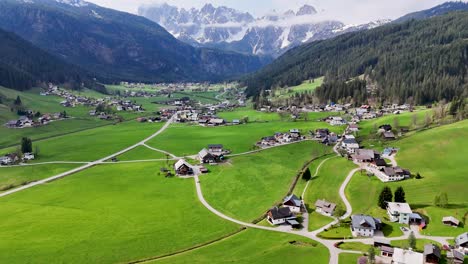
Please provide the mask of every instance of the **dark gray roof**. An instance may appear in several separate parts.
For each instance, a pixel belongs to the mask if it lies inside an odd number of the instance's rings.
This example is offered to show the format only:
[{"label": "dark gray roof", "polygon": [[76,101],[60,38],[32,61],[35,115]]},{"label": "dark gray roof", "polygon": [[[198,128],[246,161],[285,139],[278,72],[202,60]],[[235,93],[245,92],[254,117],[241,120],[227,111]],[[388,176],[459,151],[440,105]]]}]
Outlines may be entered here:
[{"label": "dark gray roof", "polygon": [[223,148],[223,145],[221,144],[212,144],[208,145],[208,148]]},{"label": "dark gray roof", "polygon": [[283,204],[289,201],[293,201],[292,202],[296,207],[300,207],[302,205],[302,201],[295,195],[293,194],[288,196],[283,199]]},{"label": "dark gray roof", "polygon": [[457,246],[464,245],[467,243],[468,243],[468,232],[466,232],[456,237],[455,242]]},{"label": "dark gray roof", "polygon": [[271,210],[270,208],[271,216],[274,219],[279,219],[288,218],[292,216],[293,216],[292,213],[288,207],[283,207],[279,208],[277,207],[273,207]]},{"label": "dark gray roof", "polygon": [[342,141],[346,144],[354,144],[358,142],[354,139],[345,139]]},{"label": "dark gray roof", "polygon": [[370,216],[364,215],[353,215],[351,216],[352,220],[352,227],[354,228],[358,228],[362,229],[365,228],[370,229],[374,229],[372,230],[378,229],[381,223],[380,219],[374,218]]},{"label": "dark gray roof", "polygon": [[425,256],[433,254],[439,258],[441,258],[441,251],[439,247],[433,244],[426,244],[424,247],[424,254]]}]

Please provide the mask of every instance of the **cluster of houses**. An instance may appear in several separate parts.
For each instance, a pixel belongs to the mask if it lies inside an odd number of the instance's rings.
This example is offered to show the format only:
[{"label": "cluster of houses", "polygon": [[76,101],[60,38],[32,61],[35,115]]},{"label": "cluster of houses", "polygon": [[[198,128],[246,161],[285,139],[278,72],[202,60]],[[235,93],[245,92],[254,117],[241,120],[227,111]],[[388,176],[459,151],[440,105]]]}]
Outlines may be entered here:
[{"label": "cluster of houses", "polygon": [[299,130],[300,129],[292,129],[288,131],[290,132],[282,133],[278,132],[271,136],[264,137],[260,140],[262,141],[257,142],[257,146],[265,148],[266,147],[279,146],[277,145],[285,144],[304,140],[307,138],[301,134]]},{"label": "cluster of houses", "polygon": [[225,157],[225,155],[229,154],[231,152],[229,150],[225,150],[222,144],[212,144],[208,145],[208,148],[204,148],[199,152],[197,157],[201,164],[215,164],[223,161]]},{"label": "cluster of houses", "polygon": [[37,127],[49,124],[51,122],[61,120],[67,118],[64,113],[62,113],[44,114],[36,119],[34,119],[34,115],[32,111],[27,111],[31,113],[31,114],[27,116],[26,115],[22,116],[21,116],[16,120],[11,120],[9,121],[4,125],[8,128],[24,128]]},{"label": "cluster of houses", "polygon": [[311,130],[311,136],[312,136],[314,140],[318,140],[319,141],[323,144],[330,145],[336,144],[338,140],[338,136],[336,133],[328,131],[330,130],[326,128],[324,129],[316,129],[315,132],[312,132]]},{"label": "cluster of houses", "polygon": [[339,116],[331,116],[326,118],[322,121],[324,121],[328,123],[333,126],[340,126],[347,125],[348,123],[343,117]]},{"label": "cluster of houses", "polygon": [[[0,156],[0,166],[4,166],[13,165],[19,162],[20,161],[20,157],[19,155],[15,153],[10,153],[12,154],[7,154],[3,156]],[[35,159],[35,155],[32,153],[24,153],[22,158],[21,161],[25,162],[30,160],[34,160]]]},{"label": "cluster of houses", "polygon": [[388,182],[399,181],[404,180],[410,178],[411,173],[408,169],[404,169],[400,167],[396,166],[389,166],[378,151],[373,150],[369,149],[356,149],[350,157],[357,163],[365,164],[366,166],[364,167],[367,171],[375,176],[383,182]]},{"label": "cluster of houses", "polygon": [[[64,107],[76,107],[77,105],[81,105],[89,107],[97,107],[101,105],[113,107],[118,111],[131,111],[144,112],[142,105],[136,103],[129,100],[123,100],[115,98],[109,97],[94,99],[96,98],[90,98],[83,96],[76,95],[69,91],[64,89],[61,89],[56,86],[52,84],[49,84],[48,89],[40,93],[40,94],[44,96],[51,95],[58,96],[65,99],[59,103]],[[90,113],[93,116],[102,114],[94,112],[94,114]]]},{"label": "cluster of houses", "polygon": [[302,213],[304,209],[304,202],[295,195],[293,194],[284,198],[281,207],[276,206],[270,209],[267,213],[267,220],[270,224],[275,225],[281,225],[285,224],[289,225],[293,227],[298,227],[301,225],[297,220],[297,215]]}]

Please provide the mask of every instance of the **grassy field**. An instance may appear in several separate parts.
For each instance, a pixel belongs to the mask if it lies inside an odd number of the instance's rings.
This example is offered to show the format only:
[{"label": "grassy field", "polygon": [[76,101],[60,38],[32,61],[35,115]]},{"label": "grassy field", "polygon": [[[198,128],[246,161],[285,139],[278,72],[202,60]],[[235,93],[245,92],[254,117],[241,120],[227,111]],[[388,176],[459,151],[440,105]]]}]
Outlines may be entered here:
[{"label": "grassy field", "polygon": [[[38,146],[40,150],[40,156],[33,162],[58,161],[91,161],[99,159],[130,146],[140,141],[154,133],[162,127],[163,123],[139,123],[135,121],[130,121],[115,125],[92,129],[63,136],[37,142],[33,142],[33,146]],[[14,148],[0,150],[0,154],[11,152],[15,150]]]},{"label": "grassy field", "polygon": [[331,127],[327,123],[317,122],[269,122],[267,123],[252,123],[244,125],[215,127],[204,127],[196,125],[178,124],[173,125],[155,139],[148,142],[150,146],[167,151],[179,156],[187,156],[194,155],[209,144],[223,144],[225,148],[229,149],[234,153],[241,153],[253,150],[254,144],[259,141],[263,137],[272,135],[276,132],[286,132],[290,129],[296,128],[300,129],[302,133],[308,133],[309,130],[314,130],[317,128],[329,128],[333,131],[339,131],[343,128]]},{"label": "grassy field", "polygon": [[[341,157],[335,157],[326,161],[322,166],[317,176],[311,179],[311,181],[304,198],[306,205],[310,208],[315,208],[315,202],[319,199],[323,199],[335,203],[345,209],[344,205],[339,195],[339,189],[349,172],[357,166],[351,162]],[[315,164],[310,169],[312,174],[315,173]]]},{"label": "grassy field", "polygon": [[346,242],[339,245],[339,248],[345,250],[351,250],[355,251],[368,252],[369,248],[373,245],[369,245],[358,242]]},{"label": "grassy field", "polygon": [[308,229],[309,231],[313,231],[318,229],[334,221],[334,219],[330,217],[322,215],[322,214],[315,212],[310,212],[309,215],[309,220]]},{"label": "grassy field", "polygon": [[311,240],[296,236],[272,232],[257,230],[251,230],[249,229],[229,238],[203,248],[157,261],[151,263],[252,263],[287,263],[294,259],[294,263],[312,263],[323,264],[328,263],[329,255],[327,249],[321,245]]},{"label": "grassy field", "polygon": [[294,178],[306,161],[311,160],[315,152],[322,153],[313,149],[323,149],[324,147],[314,142],[304,142],[286,146],[263,151],[258,153],[236,157],[228,160],[227,164],[208,167],[212,171],[207,175],[200,178],[206,200],[214,207],[226,214],[245,221],[251,221],[259,217],[276,203],[280,202],[287,193],[288,189]]},{"label": "grassy field", "polygon": [[339,254],[339,264],[353,264],[357,263],[357,259],[363,255],[348,253],[343,253]]},{"label": "grassy field", "polygon": [[[424,250],[424,245],[429,244],[434,244],[439,246],[439,247],[443,246],[438,243],[434,241],[426,239],[417,239],[416,242],[416,248],[414,248],[412,249],[419,252],[423,252]],[[409,245],[408,240],[393,240],[395,241],[391,241],[391,245],[395,247],[404,248],[409,248]]]},{"label": "grassy field", "polygon": [[[117,157],[118,161],[126,161],[139,160],[160,159],[166,159],[168,158],[166,154],[156,151],[150,149],[144,146],[138,146],[138,147],[132,150]],[[171,158],[170,156],[169,159]]]},{"label": "grassy field", "polygon": [[[383,186],[388,185],[393,191],[399,186],[403,186],[406,193],[406,198],[413,210],[420,212],[430,218],[429,226],[422,232],[426,234],[446,236],[462,234],[467,228],[456,228],[447,227],[441,224],[442,217],[451,215],[463,221],[468,211],[468,201],[465,194],[467,180],[464,173],[467,169],[465,159],[468,155],[468,149],[465,145],[468,134],[468,121],[461,122],[417,133],[394,143],[400,150],[396,157],[400,166],[410,169],[414,173],[418,172],[424,177],[420,179],[411,179],[400,182],[384,184],[377,179],[357,174],[351,181],[347,189],[347,195],[353,206],[354,212],[364,213],[385,216],[385,212],[377,207],[377,198]],[[441,192],[447,192],[450,204],[447,209],[433,207],[434,196]],[[366,195],[359,195],[366,189]]]},{"label": "grassy field", "polygon": [[320,77],[311,81],[307,80],[298,86],[290,87],[287,89],[279,89],[275,91],[275,97],[282,97],[293,96],[295,93],[312,92],[323,83],[324,78]]},{"label": "grassy field", "polygon": [[338,226],[332,227],[318,234],[319,237],[326,239],[347,239],[352,238],[352,234],[350,228],[350,222],[346,222],[341,224]]},{"label": "grassy field", "polygon": [[101,165],[69,177],[10,196],[0,199],[0,228],[2,232],[0,243],[0,263],[29,263],[32,259],[36,263],[121,263],[170,253],[213,240],[239,229],[237,225],[225,221],[209,212],[198,202],[193,181],[174,178],[165,178],[158,173],[161,163],[153,163]]},{"label": "grassy field", "polygon": [[6,190],[28,183],[59,174],[72,169],[79,166],[79,164],[47,164],[45,165],[26,166],[20,167],[0,167],[0,192]]}]

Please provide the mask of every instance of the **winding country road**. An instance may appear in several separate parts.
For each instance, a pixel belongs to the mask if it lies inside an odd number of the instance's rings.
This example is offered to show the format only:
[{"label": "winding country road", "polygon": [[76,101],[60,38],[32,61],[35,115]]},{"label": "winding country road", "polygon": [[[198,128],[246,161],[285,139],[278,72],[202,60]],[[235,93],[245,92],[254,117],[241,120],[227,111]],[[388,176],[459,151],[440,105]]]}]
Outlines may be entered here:
[{"label": "winding country road", "polygon": [[110,155],[98,160],[91,162],[87,163],[84,165],[79,167],[57,175],[25,185],[2,193],[0,193],[0,197],[4,197],[27,189],[65,177],[87,169],[104,162],[115,157],[134,149],[139,146],[143,145],[150,140],[154,138],[166,130],[174,121],[174,117],[171,117],[166,123],[165,125],[156,132],[150,136],[139,142],[127,148]]}]

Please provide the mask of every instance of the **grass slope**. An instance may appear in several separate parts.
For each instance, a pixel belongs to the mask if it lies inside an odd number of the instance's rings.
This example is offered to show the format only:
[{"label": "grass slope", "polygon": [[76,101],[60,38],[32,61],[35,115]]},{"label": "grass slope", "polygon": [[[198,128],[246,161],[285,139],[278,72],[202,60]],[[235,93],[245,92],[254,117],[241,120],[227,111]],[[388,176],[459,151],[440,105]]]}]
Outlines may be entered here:
[{"label": "grass slope", "polygon": [[[277,264],[286,263],[294,259],[294,263],[310,263],[323,264],[328,263],[329,255],[327,249],[321,245],[311,240],[296,236],[286,234],[250,229],[227,239],[200,249],[172,257],[152,262],[153,263],[169,263],[173,264],[182,263],[279,263]],[[295,244],[289,243],[295,241]]]},{"label": "grass slope", "polygon": [[304,133],[308,133],[309,130],[314,130],[318,128],[326,127],[337,132],[343,128],[332,127],[322,122],[269,122],[267,123],[251,123],[244,125],[216,127],[205,127],[194,125],[177,124],[173,125],[163,133],[153,140],[148,143],[150,146],[167,151],[179,156],[187,156],[197,154],[203,148],[210,144],[224,144],[225,148],[229,149],[234,153],[240,153],[252,150],[255,143],[261,140],[262,137],[273,135],[276,132],[286,132],[294,128],[300,129]]},{"label": "grass slope", "polygon": [[157,173],[162,164],[156,163],[102,165],[52,183],[0,199],[0,228],[2,232],[0,243],[0,263],[7,263],[46,263],[120,263],[170,253],[212,240],[238,229],[238,226],[220,219],[208,211],[198,202],[193,181],[174,178],[167,179]]},{"label": "grass slope", "polygon": [[81,165],[77,164],[47,164],[45,165],[41,165],[18,167],[0,167],[0,191],[6,190],[15,187],[28,183],[32,181],[36,181],[42,179],[59,174],[72,169]]},{"label": "grass slope", "polygon": [[300,143],[267,150],[254,154],[236,157],[229,160],[228,164],[210,167],[211,173],[200,178],[205,197],[210,204],[214,207],[228,215],[246,221],[252,221],[260,216],[283,198],[287,194],[288,188],[291,184],[295,176],[304,164],[304,163],[313,158],[314,152],[320,153],[321,151],[314,151],[314,148],[325,148],[314,142],[304,142]]},{"label": "grass slope", "polygon": [[[129,121],[115,125],[102,127],[88,130],[37,142],[32,143],[40,148],[40,157],[34,162],[55,161],[91,161],[99,159],[130,146],[140,141],[160,129],[164,125],[161,123],[138,123],[133,121]],[[0,150],[0,154],[14,151],[14,148]]]},{"label": "grass slope", "polygon": [[[358,174],[352,179],[346,191],[348,197],[353,207],[353,211],[357,213],[367,213],[385,216],[385,211],[377,208],[377,198],[382,188],[386,185],[391,187],[393,191],[399,186],[403,186],[406,193],[406,198],[413,209],[429,217],[431,221],[423,233],[433,235],[446,236],[457,235],[467,231],[467,227],[455,229],[441,225],[441,217],[451,215],[463,221],[468,211],[468,200],[465,194],[466,190],[467,180],[465,172],[467,171],[466,160],[467,154],[466,139],[468,135],[468,121],[460,122],[420,132],[399,141],[394,142],[394,146],[399,147],[400,150],[396,157],[400,166],[410,169],[413,173],[420,172],[424,179],[411,179],[400,182],[384,184],[377,179]],[[446,209],[436,208],[432,206],[435,197],[440,191],[448,193],[450,206]],[[362,190],[366,190],[366,195],[362,195]]]}]

